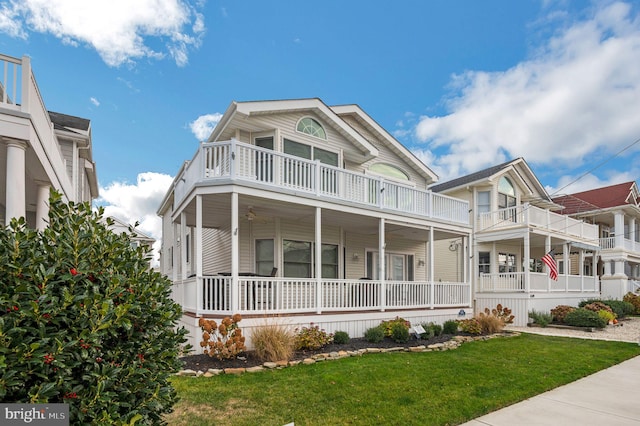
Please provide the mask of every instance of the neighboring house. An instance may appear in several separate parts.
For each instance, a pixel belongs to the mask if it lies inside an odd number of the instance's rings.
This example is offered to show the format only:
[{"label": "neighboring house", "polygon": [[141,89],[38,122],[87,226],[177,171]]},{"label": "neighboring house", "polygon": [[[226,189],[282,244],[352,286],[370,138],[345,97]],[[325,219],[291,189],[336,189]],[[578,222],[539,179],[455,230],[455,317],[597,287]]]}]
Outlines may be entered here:
[{"label": "neighboring house", "polygon": [[554,202],[564,207],[563,214],[595,224],[598,228],[598,235],[600,239],[600,260],[598,272],[600,276],[602,296],[606,298],[621,299],[628,291],[638,291],[640,278],[640,192],[636,183],[632,181],[596,189],[562,196],[554,198]]},{"label": "neighboring house", "polygon": [[[356,105],[328,106],[316,98],[306,99],[231,103],[207,141],[200,145],[193,158],[182,166],[158,211],[163,220],[161,271],[173,279],[173,296],[184,308],[183,324],[191,331],[191,343],[197,347],[201,331],[197,325],[199,317],[219,318],[236,313],[244,315],[241,326],[249,336],[251,328],[272,320],[293,326],[309,326],[312,322],[329,331],[343,330],[355,337],[384,320],[400,316],[415,323],[457,318],[462,312],[472,316],[470,276],[464,263],[454,275],[455,265],[443,265],[440,272],[433,259],[437,241],[459,240],[461,253],[468,249],[471,231],[468,202],[428,191],[427,187],[437,179],[433,172]],[[451,281],[436,278],[451,275]]]},{"label": "neighboring house", "polygon": [[89,201],[99,196],[95,166],[92,159],[91,125],[88,119],[47,111],[34,77],[28,56],[21,59],[0,55],[0,67],[3,71],[0,75],[0,223],[7,225],[12,217],[25,217],[29,227],[41,229],[45,227],[48,214],[48,200],[50,188],[54,188],[62,194],[66,201],[82,202]]},{"label": "neighboring house", "polygon": [[131,240],[131,245],[135,247],[146,246],[150,251],[155,242],[154,238],[144,233],[135,227],[115,217],[111,216],[109,218],[113,221],[113,225],[109,228],[117,234],[125,233]]},{"label": "neighboring house", "polygon": [[[576,306],[581,300],[600,296],[598,278],[595,267],[599,245],[597,226],[553,212],[562,207],[553,202],[524,159],[519,158],[448,182],[431,186],[430,190],[468,201],[472,211],[473,245],[471,252],[472,278],[474,286],[474,310],[480,312],[486,308],[493,309],[499,303],[513,310],[516,325],[526,325],[530,310],[547,311],[560,304]],[[439,263],[451,262],[451,255],[456,253],[457,240],[443,243],[436,251],[440,257],[436,263],[436,270]],[[547,267],[541,260],[543,256],[553,250],[559,274],[557,280],[551,279]]]}]

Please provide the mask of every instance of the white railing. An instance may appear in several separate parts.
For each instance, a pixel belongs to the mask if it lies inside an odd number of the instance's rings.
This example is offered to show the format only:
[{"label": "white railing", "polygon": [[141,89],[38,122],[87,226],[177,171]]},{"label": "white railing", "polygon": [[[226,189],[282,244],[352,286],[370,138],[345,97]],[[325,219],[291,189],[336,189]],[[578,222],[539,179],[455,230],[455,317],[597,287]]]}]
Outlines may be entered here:
[{"label": "white railing", "polygon": [[615,236],[610,237],[602,238],[599,239],[600,248],[604,250],[609,249],[623,249],[632,252],[640,252],[640,242],[625,238],[623,240],[622,246],[619,245]]},{"label": "white railing", "polygon": [[627,292],[638,293],[640,292],[640,282],[633,280],[629,279],[628,282],[627,288]]},{"label": "white railing", "polygon": [[595,242],[598,240],[598,226],[575,219],[568,216],[555,213],[548,210],[539,208],[526,203],[525,204],[490,212],[482,213],[478,215],[478,231],[488,231],[514,227],[539,227],[576,237],[591,240]]},{"label": "white railing", "polygon": [[[383,282],[370,280],[332,280],[324,279],[319,283],[312,279],[277,278],[267,277],[239,277],[237,290],[238,312],[252,314],[278,314],[376,310],[393,309],[431,309],[441,307],[470,307],[470,285],[465,283],[449,282],[428,283],[424,282],[398,281]],[[197,279],[193,278],[173,285],[173,298],[182,305],[183,309],[200,314],[213,313],[226,314],[237,311],[232,306],[233,293],[232,278],[227,276],[207,276]]]},{"label": "white railing", "polygon": [[376,177],[353,172],[336,167],[232,140],[224,142],[203,143],[193,158],[176,181],[175,192],[176,204],[180,203],[196,182],[210,182],[236,180],[259,183],[276,189],[289,190],[306,193],[336,201],[353,203],[453,222],[465,225],[469,224],[468,202],[428,191],[420,190]]},{"label": "white railing", "polygon": [[478,292],[489,293],[512,292],[520,293],[531,292],[544,292],[548,293],[555,292],[579,292],[584,291],[591,292],[598,291],[596,278],[592,276],[576,275],[568,275],[560,274],[557,280],[551,280],[547,273],[529,272],[529,284],[527,287],[526,276],[525,272],[512,272],[510,273],[481,273],[478,282]]}]

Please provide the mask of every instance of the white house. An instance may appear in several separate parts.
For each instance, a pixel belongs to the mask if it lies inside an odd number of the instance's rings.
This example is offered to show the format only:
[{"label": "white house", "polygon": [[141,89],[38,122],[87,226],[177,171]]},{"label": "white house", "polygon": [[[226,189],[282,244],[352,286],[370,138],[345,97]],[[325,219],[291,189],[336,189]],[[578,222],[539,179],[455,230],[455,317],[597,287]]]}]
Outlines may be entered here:
[{"label": "white house", "polygon": [[[468,202],[472,212],[473,246],[471,250],[472,279],[474,287],[474,306],[477,311],[495,308],[498,303],[513,310],[516,325],[526,325],[530,310],[547,311],[561,304],[576,306],[581,300],[601,297],[596,267],[599,249],[598,226],[554,212],[562,208],[552,200],[523,158],[519,158],[450,181],[434,185],[429,188],[436,193],[449,195]],[[555,257],[559,274],[556,281],[551,278],[547,267],[540,259],[552,250]],[[455,251],[457,242],[453,240],[443,244],[436,252],[441,256],[440,263],[448,260]]]},{"label": "white house", "polygon": [[30,227],[41,229],[45,227],[48,213],[48,200],[50,187],[58,190],[67,201],[81,202],[90,201],[98,196],[98,189],[95,165],[92,158],[91,124],[88,119],[47,111],[31,68],[29,57],[15,58],[0,54],[0,223],[7,224],[11,218],[24,217]]},{"label": "white house", "polygon": [[206,142],[201,143],[192,159],[183,164],[157,212],[163,219],[161,270],[173,280],[173,296],[184,308],[183,324],[190,330],[194,347],[202,334],[196,323],[200,317],[218,318],[236,313],[244,315],[241,326],[250,337],[250,328],[271,320],[298,327],[316,323],[328,331],[343,330],[355,337],[384,320],[400,316],[414,323],[457,318],[460,313],[472,316],[470,276],[466,263],[437,265],[434,258],[437,242],[459,241],[463,260],[467,257],[471,231],[468,202],[427,190],[437,176],[357,105],[326,106],[319,98],[232,103]]},{"label": "white house", "polygon": [[637,292],[640,288],[640,194],[636,182],[631,181],[618,184],[554,198],[554,202],[563,206],[562,213],[593,224],[597,226],[601,249],[599,267],[597,272],[600,277],[602,296],[606,298],[621,299],[628,292]]}]

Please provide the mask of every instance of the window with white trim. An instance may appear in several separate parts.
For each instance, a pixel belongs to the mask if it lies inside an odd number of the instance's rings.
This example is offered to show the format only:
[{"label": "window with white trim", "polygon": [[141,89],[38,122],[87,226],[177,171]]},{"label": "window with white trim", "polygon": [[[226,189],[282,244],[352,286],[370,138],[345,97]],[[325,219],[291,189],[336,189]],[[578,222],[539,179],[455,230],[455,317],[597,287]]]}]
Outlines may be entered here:
[{"label": "window with white trim", "polygon": [[322,139],[327,140],[326,133],[322,125],[316,120],[310,117],[304,117],[298,121],[296,128],[297,131],[306,134]]}]

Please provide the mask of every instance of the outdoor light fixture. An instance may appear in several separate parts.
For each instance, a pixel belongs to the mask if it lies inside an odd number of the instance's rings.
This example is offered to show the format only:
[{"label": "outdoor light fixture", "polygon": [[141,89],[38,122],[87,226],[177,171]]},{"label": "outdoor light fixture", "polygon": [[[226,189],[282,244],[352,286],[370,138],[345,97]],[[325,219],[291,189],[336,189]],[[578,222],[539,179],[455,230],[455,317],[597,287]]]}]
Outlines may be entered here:
[{"label": "outdoor light fixture", "polygon": [[352,260],[356,261],[359,260],[359,254],[355,252],[354,252],[352,256]]},{"label": "outdoor light fixture", "polygon": [[466,316],[466,313],[464,309],[461,309],[458,314],[459,317],[463,317]]},{"label": "outdoor light fixture", "polygon": [[418,262],[418,266],[423,266],[425,265],[425,261],[423,259],[419,259]]}]

